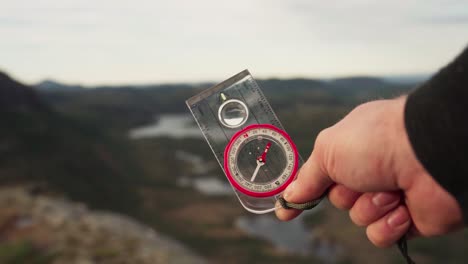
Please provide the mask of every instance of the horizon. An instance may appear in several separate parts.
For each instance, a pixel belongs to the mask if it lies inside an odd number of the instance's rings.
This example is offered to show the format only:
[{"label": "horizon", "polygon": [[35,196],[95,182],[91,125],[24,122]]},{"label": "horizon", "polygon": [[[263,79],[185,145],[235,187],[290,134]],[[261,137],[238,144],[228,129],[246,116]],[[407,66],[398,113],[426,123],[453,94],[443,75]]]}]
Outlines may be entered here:
[{"label": "horizon", "polygon": [[[52,78],[46,78],[33,83],[29,83],[21,79],[22,78],[13,74],[0,68],[0,72],[21,83],[30,86],[37,86],[48,82],[66,86],[79,86],[83,88],[111,87],[128,86],[145,86],[180,85],[194,85],[192,86],[207,84],[214,84],[219,83],[233,75],[233,74],[230,75],[221,80],[212,80],[188,82],[145,82],[123,83],[101,83],[93,84],[73,83],[59,80]],[[326,82],[343,79],[360,78],[375,78],[386,82],[398,84],[408,84],[421,82],[426,80],[431,77],[433,73],[422,73],[416,74],[385,75],[381,76],[373,75],[348,75],[328,77],[314,77],[294,76],[281,78],[272,76],[264,78],[255,76],[255,79],[260,81],[271,80],[276,80],[285,81],[301,79],[306,80],[313,80]]]},{"label": "horizon", "polygon": [[460,10],[468,10],[468,3],[461,0],[452,0],[443,2],[418,0],[412,1],[395,0],[391,4],[366,0],[356,0],[344,2],[330,2],[297,0],[288,1],[240,0],[234,4],[212,0],[191,1],[177,0],[169,2],[140,0],[130,3],[107,0],[96,2],[91,0],[75,1],[45,0],[40,2],[29,2],[18,0],[4,5],[0,14],[0,34],[7,37],[0,43],[1,57],[0,68],[26,84],[34,84],[46,79],[87,86],[129,84],[218,82],[246,68],[258,79],[277,78],[284,79],[296,78],[327,79],[345,76],[385,76],[430,74],[437,71],[456,56],[466,45],[466,27],[468,23],[468,15]]}]

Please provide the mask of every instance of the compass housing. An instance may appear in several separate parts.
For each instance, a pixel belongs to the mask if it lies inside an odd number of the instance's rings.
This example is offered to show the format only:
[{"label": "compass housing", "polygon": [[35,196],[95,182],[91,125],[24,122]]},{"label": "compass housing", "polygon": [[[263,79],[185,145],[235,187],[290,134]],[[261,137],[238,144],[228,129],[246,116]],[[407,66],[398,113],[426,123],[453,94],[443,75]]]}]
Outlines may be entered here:
[{"label": "compass housing", "polygon": [[234,134],[225,149],[224,156],[224,169],[227,177],[233,188],[248,196],[261,198],[274,196],[282,192],[294,179],[298,170],[299,160],[297,148],[287,133],[280,129],[270,124],[256,124],[250,125]]}]

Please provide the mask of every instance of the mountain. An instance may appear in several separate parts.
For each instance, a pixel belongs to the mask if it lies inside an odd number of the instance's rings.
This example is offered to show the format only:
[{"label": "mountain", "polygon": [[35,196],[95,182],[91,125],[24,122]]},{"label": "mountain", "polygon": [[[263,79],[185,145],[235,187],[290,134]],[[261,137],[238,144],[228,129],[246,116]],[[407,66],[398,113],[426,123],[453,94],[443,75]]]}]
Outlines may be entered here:
[{"label": "mountain", "polygon": [[432,74],[427,73],[429,74],[417,74],[397,75],[392,75],[381,77],[387,81],[398,84],[418,84],[424,82],[429,79],[432,75]]},{"label": "mountain", "polygon": [[47,111],[48,107],[43,103],[39,97],[32,88],[28,87],[17,82],[10,78],[7,74],[0,72],[0,111],[16,111],[20,112],[43,111]]},{"label": "mountain", "polygon": [[[0,73],[0,118],[2,125],[0,132],[0,209],[0,263],[143,263],[205,263],[205,261],[176,241],[153,230],[152,211],[142,211],[143,204],[153,204],[153,199],[144,203],[140,192],[145,183],[141,169],[130,154],[132,150],[123,138],[116,139],[85,118],[80,120],[58,112],[40,97],[36,90],[14,80],[4,73]],[[139,223],[136,219],[149,222],[150,226]]]},{"label": "mountain", "polygon": [[136,194],[131,190],[132,186],[131,181],[135,179],[136,171],[128,159],[119,153],[126,153],[125,146],[116,143],[98,128],[81,121],[75,120],[58,113],[41,100],[35,90],[12,79],[6,73],[0,73],[0,117],[2,121],[2,129],[0,129],[0,185],[30,184],[42,186],[51,191],[66,195],[72,199],[84,202],[92,207],[109,209],[130,212],[137,198]]},{"label": "mountain", "polygon": [[45,80],[35,85],[34,88],[41,90],[63,90],[61,91],[78,90],[83,89],[83,86],[79,85],[69,85],[57,82],[53,80]]},{"label": "mountain", "polygon": [[388,82],[387,82],[382,79],[373,77],[359,76],[354,77],[340,78],[339,78],[331,80],[328,84],[336,88],[349,89],[375,89],[375,88],[392,86],[394,85]]}]

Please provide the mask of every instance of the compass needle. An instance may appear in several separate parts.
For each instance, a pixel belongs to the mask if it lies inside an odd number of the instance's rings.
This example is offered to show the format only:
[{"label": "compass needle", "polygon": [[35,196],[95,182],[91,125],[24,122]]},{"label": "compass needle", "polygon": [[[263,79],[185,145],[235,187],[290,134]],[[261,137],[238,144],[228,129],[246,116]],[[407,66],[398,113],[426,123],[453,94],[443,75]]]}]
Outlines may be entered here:
[{"label": "compass needle", "polygon": [[262,162],[266,162],[266,155],[268,151],[271,146],[271,142],[268,142],[263,153],[262,154],[258,159],[259,160]]},{"label": "compass needle", "polygon": [[260,167],[261,167],[266,163],[260,162],[262,161],[257,160],[257,165],[256,169],[255,169],[251,179],[250,181],[253,182],[255,179],[259,171]]}]

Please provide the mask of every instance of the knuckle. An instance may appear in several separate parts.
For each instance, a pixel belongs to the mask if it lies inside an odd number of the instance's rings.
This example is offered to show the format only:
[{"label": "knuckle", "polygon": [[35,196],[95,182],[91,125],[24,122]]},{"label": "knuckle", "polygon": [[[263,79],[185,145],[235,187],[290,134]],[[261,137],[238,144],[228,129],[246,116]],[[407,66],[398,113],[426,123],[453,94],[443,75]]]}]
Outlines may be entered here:
[{"label": "knuckle", "polygon": [[337,208],[341,210],[348,210],[350,209],[344,201],[334,194],[329,193],[328,198],[331,203]]},{"label": "knuckle", "polygon": [[333,205],[337,208],[341,210],[350,210],[351,206],[347,201],[341,199],[337,199],[334,201],[332,201]]},{"label": "knuckle", "polygon": [[377,247],[381,248],[385,248],[389,247],[392,243],[391,239],[390,239],[386,237],[381,233],[375,232],[370,228],[367,228],[366,233],[368,238],[371,242],[373,244]]},{"label": "knuckle", "polygon": [[349,212],[349,214],[350,218],[355,225],[362,227],[367,226],[368,224],[362,216],[362,215],[357,212],[356,211],[356,210],[352,208]]},{"label": "knuckle", "polygon": [[355,107],[351,112],[351,113],[360,112],[365,112],[369,110],[369,108],[373,106],[374,105],[378,104],[383,101],[381,100],[375,100],[371,101],[365,102]]},{"label": "knuckle", "polygon": [[330,128],[326,128],[328,129],[325,129],[320,132],[319,133],[316,138],[314,146],[314,151],[318,151],[319,152],[323,151],[328,141],[329,136],[330,132]]},{"label": "knuckle", "polygon": [[315,141],[313,153],[315,157],[315,161],[319,163],[320,168],[330,176],[334,169],[333,145],[331,140],[330,140],[332,132],[332,128],[326,128],[319,133]]}]

